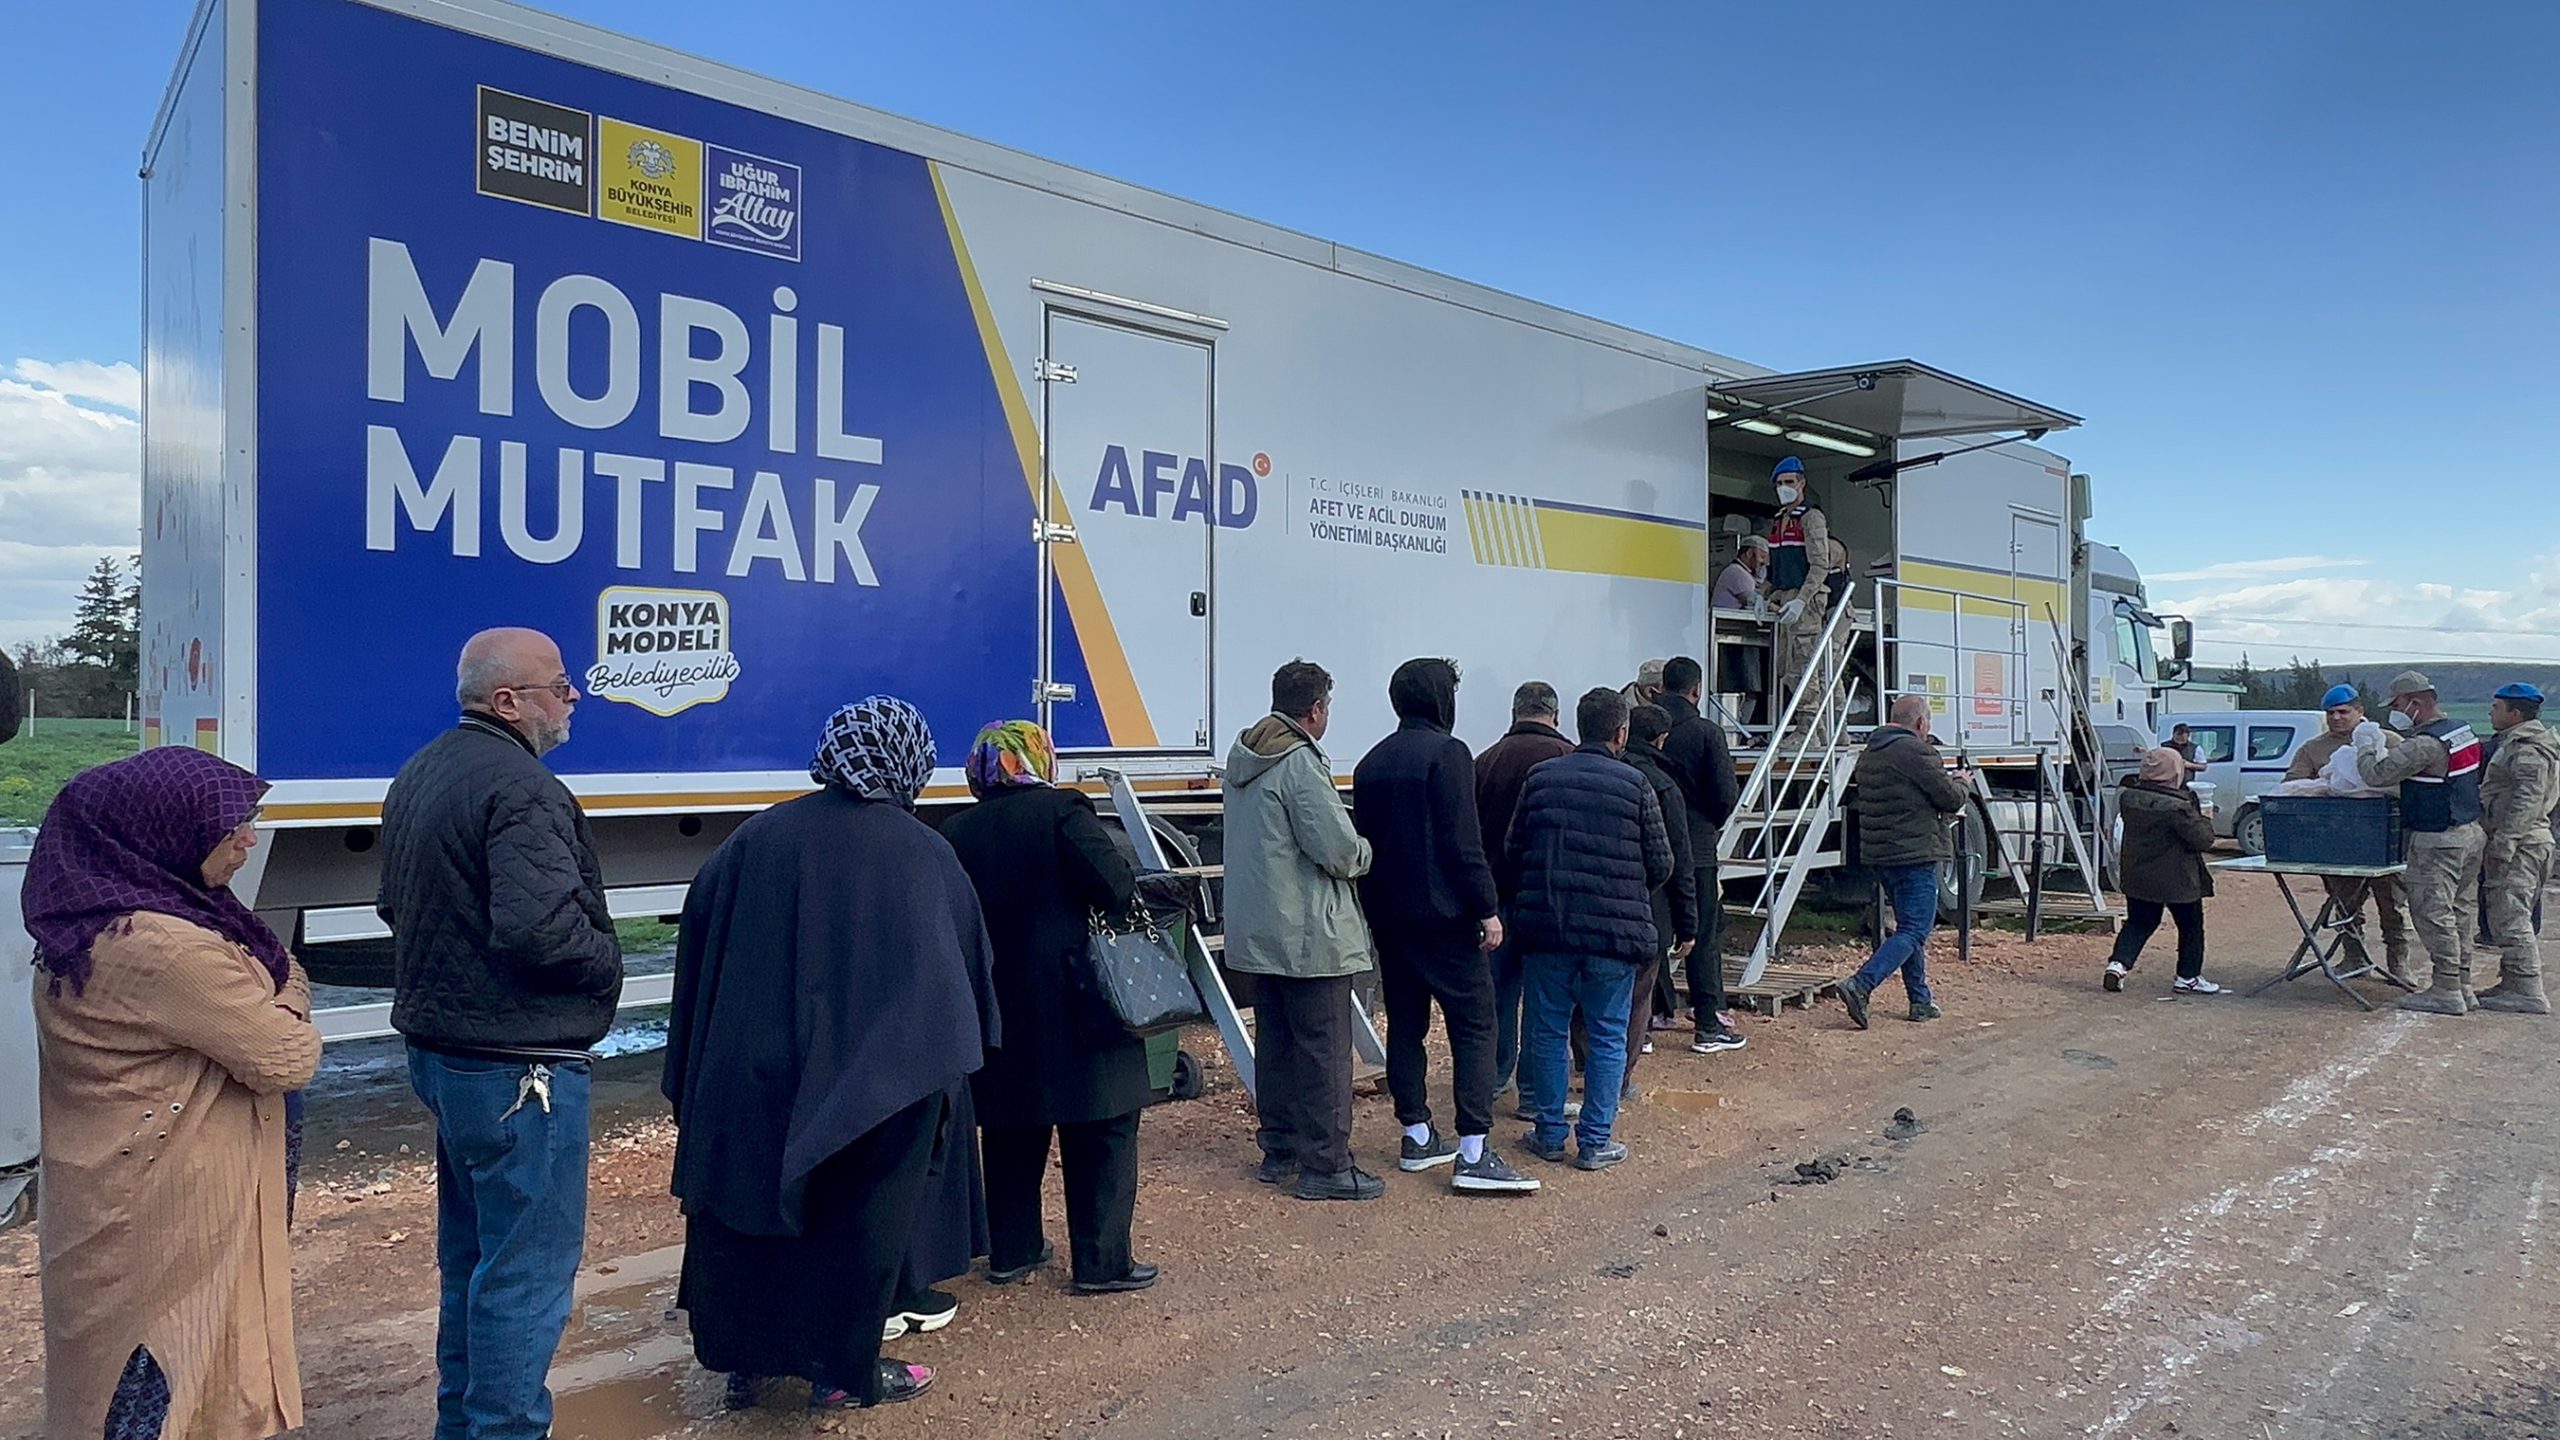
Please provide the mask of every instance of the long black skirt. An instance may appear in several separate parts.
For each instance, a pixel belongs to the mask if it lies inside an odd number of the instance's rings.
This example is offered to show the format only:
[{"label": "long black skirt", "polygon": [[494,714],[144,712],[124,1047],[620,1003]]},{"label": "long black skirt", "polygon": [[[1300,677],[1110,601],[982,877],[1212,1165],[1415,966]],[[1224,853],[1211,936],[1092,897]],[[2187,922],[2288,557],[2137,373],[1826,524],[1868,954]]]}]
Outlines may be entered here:
[{"label": "long black skirt", "polygon": [[929,1172],[900,1284],[902,1298],[967,1273],[976,1259],[990,1254],[989,1226],[974,1107],[969,1083],[964,1080],[946,1092],[950,1107]]},{"label": "long black skirt", "polygon": [[939,1092],[897,1113],[818,1166],[809,1181],[800,1236],[780,1237],[743,1234],[706,1217],[689,1217],[677,1304],[688,1312],[696,1358],[709,1370],[760,1377],[796,1376],[877,1401],[881,1335],[898,1287],[938,1140],[947,1122],[948,1098]]}]

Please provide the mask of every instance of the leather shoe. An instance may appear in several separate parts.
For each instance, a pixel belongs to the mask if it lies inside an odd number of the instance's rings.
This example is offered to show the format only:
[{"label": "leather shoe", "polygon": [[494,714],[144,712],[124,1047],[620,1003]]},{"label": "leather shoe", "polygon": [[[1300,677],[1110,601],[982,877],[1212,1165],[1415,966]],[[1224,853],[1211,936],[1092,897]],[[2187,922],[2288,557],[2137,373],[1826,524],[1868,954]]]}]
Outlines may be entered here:
[{"label": "leather shoe", "polygon": [[1127,1293],[1145,1290],[1154,1285],[1159,1277],[1159,1267],[1150,1263],[1134,1263],[1124,1275],[1115,1279],[1090,1282],[1080,1280],[1073,1282],[1072,1289],[1079,1294],[1095,1295]]}]

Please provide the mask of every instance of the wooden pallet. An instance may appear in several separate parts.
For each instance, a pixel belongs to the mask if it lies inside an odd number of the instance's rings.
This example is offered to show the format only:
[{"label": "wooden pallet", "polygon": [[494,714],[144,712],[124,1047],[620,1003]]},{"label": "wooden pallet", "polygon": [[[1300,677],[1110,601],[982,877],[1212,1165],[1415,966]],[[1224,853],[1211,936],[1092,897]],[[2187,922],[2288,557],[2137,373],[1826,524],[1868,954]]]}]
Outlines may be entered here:
[{"label": "wooden pallet", "polygon": [[[2070,892],[2054,892],[2043,896],[2040,913],[2041,922],[2067,921],[2099,927],[2103,933],[2113,933],[2123,922],[2124,902],[2121,896],[2108,896],[2109,913],[2099,915],[2088,895]],[[2028,912],[2024,899],[2004,898],[1977,901],[1976,910],[1980,915],[2022,919]],[[1949,928],[1942,923],[1939,928],[1942,933]]]},{"label": "wooden pallet", "polygon": [[1808,1008],[1819,994],[1835,989],[1844,975],[1832,971],[1773,965],[1766,967],[1757,983],[1747,986],[1741,984],[1741,965],[1727,964],[1726,992],[1729,1005],[1745,1007],[1773,1018],[1785,1007]]}]

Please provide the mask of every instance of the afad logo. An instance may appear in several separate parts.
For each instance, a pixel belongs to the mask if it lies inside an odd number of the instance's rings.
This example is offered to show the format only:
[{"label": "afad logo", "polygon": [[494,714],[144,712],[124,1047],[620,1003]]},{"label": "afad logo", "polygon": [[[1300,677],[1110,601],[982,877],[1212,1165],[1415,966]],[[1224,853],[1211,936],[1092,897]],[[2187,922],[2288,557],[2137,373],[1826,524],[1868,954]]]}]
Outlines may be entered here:
[{"label": "afad logo", "polygon": [[1255,453],[1249,466],[1233,464],[1216,465],[1214,493],[1207,460],[1151,450],[1139,450],[1134,459],[1126,447],[1113,445],[1104,450],[1087,508],[1091,511],[1117,510],[1132,516],[1181,522],[1200,521],[1238,530],[1252,525],[1258,513],[1258,481],[1271,473],[1273,463],[1267,454]]}]

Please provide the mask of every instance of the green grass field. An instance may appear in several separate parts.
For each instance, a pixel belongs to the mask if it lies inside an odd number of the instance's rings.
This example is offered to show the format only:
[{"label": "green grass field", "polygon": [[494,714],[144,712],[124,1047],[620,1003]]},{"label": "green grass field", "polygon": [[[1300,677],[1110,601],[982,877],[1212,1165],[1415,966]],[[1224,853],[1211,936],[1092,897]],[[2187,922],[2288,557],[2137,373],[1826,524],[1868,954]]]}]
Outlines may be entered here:
[{"label": "green grass field", "polygon": [[32,734],[23,731],[16,739],[0,747],[0,825],[31,825],[38,822],[60,788],[81,770],[130,755],[138,749],[139,737],[128,733],[122,720],[38,719]]}]

